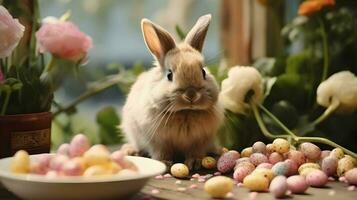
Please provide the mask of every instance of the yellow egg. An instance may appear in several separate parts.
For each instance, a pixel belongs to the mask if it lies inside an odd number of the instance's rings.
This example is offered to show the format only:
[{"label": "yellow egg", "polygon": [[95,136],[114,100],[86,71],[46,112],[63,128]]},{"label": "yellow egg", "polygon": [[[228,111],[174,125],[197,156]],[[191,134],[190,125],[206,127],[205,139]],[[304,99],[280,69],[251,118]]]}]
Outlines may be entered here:
[{"label": "yellow egg", "polygon": [[275,152],[275,145],[273,144],[267,144],[266,147],[267,153],[271,153]]},{"label": "yellow egg", "polygon": [[95,165],[93,166],[92,166],[86,169],[84,173],[83,174],[84,177],[88,177],[103,176],[107,176],[111,174],[108,169],[104,166],[100,165]]},{"label": "yellow egg", "polygon": [[228,192],[232,191],[233,187],[234,186],[233,181],[231,178],[223,176],[216,176],[206,181],[205,186],[204,184],[204,189],[211,197],[216,198],[223,198]]},{"label": "yellow egg", "polygon": [[227,148],[223,147],[220,149],[220,155],[224,155],[223,154],[228,152],[229,150]]},{"label": "yellow egg", "polygon": [[123,169],[118,165],[118,164],[114,162],[111,162],[105,165],[105,166],[107,169],[111,174],[115,174],[119,172],[119,171]]},{"label": "yellow egg", "polygon": [[250,157],[250,156],[253,152],[253,151],[252,147],[248,147],[244,149],[243,149],[241,153],[241,157]]},{"label": "yellow egg", "polygon": [[351,160],[355,167],[357,164],[357,160],[351,156],[350,155],[346,155],[343,157],[345,157],[350,160]]},{"label": "yellow egg", "polygon": [[83,171],[88,167],[88,164],[87,164],[85,159],[82,157],[74,157],[76,158],[72,158],[72,160],[78,163],[81,167]]},{"label": "yellow egg", "polygon": [[177,163],[173,165],[170,170],[172,175],[175,177],[180,178],[184,178],[188,176],[189,175],[189,171],[188,167],[184,164],[180,163]]},{"label": "yellow egg", "polygon": [[282,154],[289,152],[290,148],[290,144],[287,140],[280,138],[278,138],[273,141],[274,148],[275,146],[275,151]]},{"label": "yellow egg", "polygon": [[11,172],[16,173],[28,173],[30,168],[30,160],[29,155],[26,151],[22,150],[18,150],[20,151],[17,151],[13,158],[13,159],[11,163],[10,168]]},{"label": "yellow egg", "polygon": [[208,169],[212,169],[216,167],[217,161],[216,162],[215,158],[208,156],[203,158],[201,163],[204,168]]},{"label": "yellow egg", "polygon": [[314,171],[318,170],[320,169],[309,167],[302,169],[299,173],[300,175],[305,177],[310,173]]},{"label": "yellow egg", "polygon": [[111,162],[110,154],[108,152],[99,150],[88,150],[88,151],[84,153],[83,157],[88,165],[90,166],[97,165],[104,165],[109,163],[110,162]]},{"label": "yellow egg", "polygon": [[262,191],[266,191],[268,188],[269,184],[269,180],[263,176],[259,174],[250,174],[244,178],[243,183],[244,187],[245,187],[252,191],[258,191],[256,192]]},{"label": "yellow egg", "polygon": [[338,159],[340,159],[344,157],[344,153],[342,149],[340,148],[335,148],[330,152],[330,156],[332,156]]},{"label": "yellow egg", "polygon": [[340,178],[340,176],[344,176],[345,172],[349,171],[350,169],[354,168],[354,164],[353,160],[348,157],[344,157],[338,161],[337,170],[337,174]]},{"label": "yellow egg", "polygon": [[320,169],[320,166],[316,163],[306,163],[302,164],[298,169],[298,172],[301,173],[303,169],[304,170],[306,168],[311,168]]},{"label": "yellow egg", "polygon": [[263,168],[257,168],[259,169],[255,169],[252,173],[253,174],[264,176],[266,178],[270,181],[272,180],[274,175],[273,174],[272,170],[271,169]]}]

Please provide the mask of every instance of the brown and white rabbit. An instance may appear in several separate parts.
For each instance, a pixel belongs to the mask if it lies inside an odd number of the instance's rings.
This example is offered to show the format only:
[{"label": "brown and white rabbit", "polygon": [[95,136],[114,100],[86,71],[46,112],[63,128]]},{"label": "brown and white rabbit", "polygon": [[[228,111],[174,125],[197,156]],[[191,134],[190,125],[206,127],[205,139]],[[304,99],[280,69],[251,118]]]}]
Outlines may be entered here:
[{"label": "brown and white rabbit", "polygon": [[138,151],[148,153],[152,158],[163,161],[169,165],[178,157],[183,158],[185,163],[190,167],[199,168],[201,159],[209,152],[216,152],[215,135],[223,119],[223,109],[218,103],[219,88],[214,77],[204,69],[204,59],[201,53],[205,38],[211,19],[211,15],[206,15],[199,18],[197,22],[188,34],[182,43],[177,44],[167,31],[147,19],[142,19],[141,26],[146,45],[156,60],[155,67],[141,74],[131,88],[122,112],[123,119],[121,127],[124,132],[129,143]]}]

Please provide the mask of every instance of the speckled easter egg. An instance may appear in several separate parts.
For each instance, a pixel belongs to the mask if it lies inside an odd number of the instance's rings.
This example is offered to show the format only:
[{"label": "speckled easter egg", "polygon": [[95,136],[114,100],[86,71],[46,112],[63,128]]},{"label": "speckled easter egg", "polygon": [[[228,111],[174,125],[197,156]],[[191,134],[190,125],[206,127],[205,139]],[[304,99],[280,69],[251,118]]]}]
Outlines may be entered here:
[{"label": "speckled easter egg", "polygon": [[354,168],[354,164],[352,160],[351,159],[347,157],[345,157],[341,158],[338,162],[337,167],[337,174],[339,177],[344,175],[345,173],[346,172],[353,168]]},{"label": "speckled easter egg", "polygon": [[284,160],[284,157],[280,154],[276,152],[274,152],[270,154],[269,157],[269,162],[274,165],[275,164],[279,162]]},{"label": "speckled easter egg", "polygon": [[255,142],[252,147],[253,153],[261,153],[265,154],[266,152],[266,146],[263,142],[259,141],[257,142]]},{"label": "speckled easter egg", "polygon": [[305,177],[303,176],[298,175],[294,175],[287,178],[288,189],[293,193],[298,194],[304,193],[308,188],[309,186],[306,182]]},{"label": "speckled easter egg", "polygon": [[248,188],[251,191],[255,191],[257,192],[262,191],[266,191],[268,188],[269,184],[269,180],[263,176],[259,174],[250,174],[244,178],[243,183],[244,187]]},{"label": "speckled easter egg", "polygon": [[321,149],[316,145],[312,143],[308,142],[305,142],[300,145],[300,150],[305,156],[308,160],[313,161],[317,161],[320,157],[321,153]]},{"label": "speckled easter egg", "polygon": [[274,140],[273,143],[275,147],[275,151],[282,154],[289,152],[290,148],[290,144],[287,140],[280,138],[278,138]]},{"label": "speckled easter egg", "polygon": [[315,170],[308,174],[307,173],[306,179],[306,183],[311,186],[314,187],[321,187],[325,186],[328,181],[328,177],[323,171],[319,170]]},{"label": "speckled easter egg", "polygon": [[202,167],[206,168],[207,169],[212,169],[216,168],[217,163],[216,159],[210,156],[206,156],[208,157],[204,157],[201,162]]},{"label": "speckled easter egg", "polygon": [[217,164],[217,168],[220,172],[225,173],[229,172],[234,169],[234,167],[236,164],[236,160],[239,159],[240,154],[236,151],[228,151],[228,152],[223,154],[218,160]]},{"label": "speckled easter egg", "polygon": [[184,178],[188,176],[189,175],[189,171],[188,167],[184,164],[180,163],[177,163],[173,165],[172,166],[170,170],[171,174],[175,177],[180,178]]},{"label": "speckled easter egg", "polygon": [[257,168],[259,169],[255,169],[252,173],[252,174],[256,174],[261,175],[268,179],[270,182],[273,179],[274,175],[272,170],[271,169],[261,168]]},{"label": "speckled easter egg", "polygon": [[335,148],[330,152],[330,156],[332,156],[338,159],[340,159],[344,157],[344,153],[342,149],[340,148]]},{"label": "speckled easter egg", "polygon": [[322,171],[326,173],[326,175],[330,176],[334,176],[332,175],[336,174],[337,166],[338,162],[337,158],[336,158],[333,156],[328,156],[324,158],[323,159],[321,163],[321,167]]},{"label": "speckled easter egg", "polygon": [[287,191],[288,189],[287,180],[285,176],[276,176],[271,182],[269,187],[269,191],[275,196],[273,197],[279,198],[283,197]]},{"label": "speckled easter egg", "polygon": [[267,156],[263,155],[265,154],[259,153],[253,153],[250,157],[250,162],[256,166],[257,166],[262,163],[266,163],[269,162]]},{"label": "speckled easter egg", "polygon": [[253,152],[253,148],[252,147],[248,147],[244,149],[241,151],[241,157],[250,157]]},{"label": "speckled easter egg", "polygon": [[295,161],[294,161],[290,159],[287,159],[283,162],[287,163],[288,167],[288,171],[287,176],[291,176],[297,174],[298,172],[298,166]]},{"label": "speckled easter egg", "polygon": [[243,166],[245,165],[241,166],[235,169],[234,174],[233,172],[233,177],[236,181],[241,182],[243,182],[244,178],[248,175],[251,174],[254,169],[253,167],[253,169],[251,168],[247,165]]},{"label": "speckled easter egg", "polygon": [[274,152],[275,152],[275,145],[273,144],[267,144],[266,146],[266,150],[268,154],[270,154]]},{"label": "speckled easter egg", "polygon": [[287,153],[287,158],[292,160],[295,161],[298,166],[299,166],[305,163],[306,161],[305,155],[301,152],[296,150],[290,150],[288,154]]},{"label": "speckled easter egg", "polygon": [[279,162],[277,163],[272,167],[272,171],[275,176],[281,175],[285,176],[287,175],[289,171],[289,167],[287,163],[282,161],[283,162]]},{"label": "speckled easter egg", "polygon": [[330,150],[323,150],[322,152],[321,150],[320,160],[324,159],[324,158],[329,156],[331,152]]},{"label": "speckled easter egg", "polygon": [[205,182],[204,189],[211,197],[216,198],[223,198],[228,192],[232,191],[234,185],[232,179],[224,176],[218,176],[211,178]]},{"label": "speckled easter egg", "polygon": [[349,184],[353,185],[357,185],[357,168],[353,168],[353,169],[348,170],[345,174],[346,179]]},{"label": "speckled easter egg", "polygon": [[256,168],[256,169],[263,168],[270,169],[274,166],[270,163],[263,163],[259,164]]},{"label": "speckled easter egg", "polygon": [[235,167],[235,169],[239,167],[244,167],[249,168],[252,172],[255,168],[255,167],[250,161],[248,162],[242,162],[238,163]]},{"label": "speckled easter egg", "polygon": [[238,158],[240,159],[236,160],[236,167],[239,163],[246,162],[250,162],[250,161],[249,157],[241,157],[243,158]]},{"label": "speckled easter egg", "polygon": [[305,163],[298,168],[298,172],[301,173],[305,168],[309,168],[320,169],[320,165],[319,165],[316,163]]}]

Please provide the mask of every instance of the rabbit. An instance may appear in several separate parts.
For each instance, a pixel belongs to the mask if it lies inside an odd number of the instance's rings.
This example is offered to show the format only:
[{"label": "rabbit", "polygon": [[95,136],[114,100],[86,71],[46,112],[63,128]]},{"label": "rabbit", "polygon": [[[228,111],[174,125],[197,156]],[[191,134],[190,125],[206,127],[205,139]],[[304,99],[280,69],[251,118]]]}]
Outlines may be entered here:
[{"label": "rabbit", "polygon": [[204,59],[201,52],[203,47],[204,41],[211,19],[211,14],[200,17],[194,26],[189,32],[183,42],[177,43],[167,31],[147,19],[142,19],[141,26],[145,43],[155,60],[154,67],[138,76],[137,80],[132,86],[122,110],[122,122],[121,127],[129,144],[138,152],[146,152],[154,159],[165,162],[168,166],[172,165],[176,158],[181,158],[190,169],[200,167],[202,158],[210,152],[217,153],[217,147],[215,143],[215,135],[223,120],[223,108],[218,102],[219,88],[215,79],[204,67]]}]

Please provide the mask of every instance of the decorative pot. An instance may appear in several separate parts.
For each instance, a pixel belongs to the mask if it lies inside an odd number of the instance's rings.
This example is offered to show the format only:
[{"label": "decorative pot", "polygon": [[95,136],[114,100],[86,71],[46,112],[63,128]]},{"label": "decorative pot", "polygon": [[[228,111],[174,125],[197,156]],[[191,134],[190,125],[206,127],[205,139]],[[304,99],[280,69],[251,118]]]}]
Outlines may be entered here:
[{"label": "decorative pot", "polygon": [[0,116],[0,158],[12,156],[16,151],[21,150],[25,150],[31,154],[43,153],[47,153],[50,151],[51,141],[51,131],[52,113],[48,112],[41,112],[43,113],[22,114],[16,115],[12,115]]}]

